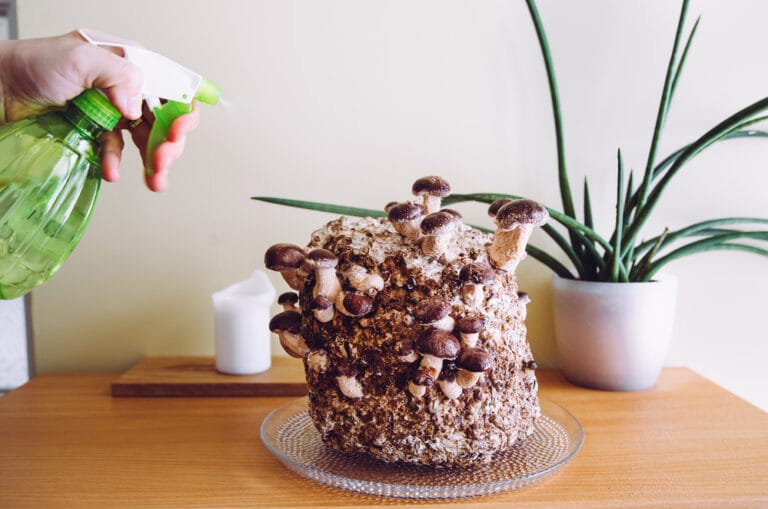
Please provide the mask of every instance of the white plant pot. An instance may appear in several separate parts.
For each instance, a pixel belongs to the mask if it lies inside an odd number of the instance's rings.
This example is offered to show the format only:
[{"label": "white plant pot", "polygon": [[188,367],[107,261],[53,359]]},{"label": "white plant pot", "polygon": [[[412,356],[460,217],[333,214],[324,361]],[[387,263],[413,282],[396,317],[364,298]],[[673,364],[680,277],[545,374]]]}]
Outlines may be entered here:
[{"label": "white plant pot", "polygon": [[674,277],[663,275],[648,283],[614,283],[573,280],[555,277],[553,281],[553,297],[555,332],[563,370],[567,379],[576,384],[597,389],[623,391],[643,390],[655,386],[666,357],[671,337],[676,302],[677,282]]}]

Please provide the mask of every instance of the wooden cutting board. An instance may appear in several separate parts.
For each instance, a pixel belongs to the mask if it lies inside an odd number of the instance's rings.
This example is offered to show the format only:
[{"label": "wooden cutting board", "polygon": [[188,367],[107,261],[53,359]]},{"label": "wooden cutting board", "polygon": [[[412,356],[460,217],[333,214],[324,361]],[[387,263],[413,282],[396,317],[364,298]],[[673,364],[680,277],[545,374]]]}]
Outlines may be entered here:
[{"label": "wooden cutting board", "polygon": [[161,397],[266,396],[302,396],[307,394],[303,363],[299,359],[279,357],[273,358],[271,368],[264,372],[252,375],[226,375],[216,371],[213,357],[145,357],[111,384],[111,395],[117,397]]}]

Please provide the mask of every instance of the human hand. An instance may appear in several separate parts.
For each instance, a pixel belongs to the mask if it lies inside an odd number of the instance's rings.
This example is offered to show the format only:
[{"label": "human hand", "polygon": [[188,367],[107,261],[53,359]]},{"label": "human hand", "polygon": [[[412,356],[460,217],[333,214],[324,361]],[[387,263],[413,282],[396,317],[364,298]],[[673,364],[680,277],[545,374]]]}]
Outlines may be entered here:
[{"label": "human hand", "polygon": [[[102,139],[102,174],[105,180],[112,182],[119,178],[119,168],[124,144],[121,131],[129,127],[129,120],[144,118],[143,122],[131,131],[132,139],[140,151],[145,167],[150,163],[155,172],[146,176],[147,186],[154,191],[162,191],[167,185],[167,170],[183,151],[186,134],[197,126],[199,115],[196,110],[175,120],[170,128],[168,140],[157,148],[151,161],[147,161],[146,145],[153,117],[145,108],[143,113],[140,91],[142,80],[141,69],[122,57],[122,49],[114,47],[95,46],[86,42],[76,31],[55,37],[2,42],[0,48],[0,121],[7,122],[60,107],[87,88],[101,89],[125,118],[113,132],[105,133]],[[92,31],[88,32],[97,39],[138,46],[135,42]]]}]

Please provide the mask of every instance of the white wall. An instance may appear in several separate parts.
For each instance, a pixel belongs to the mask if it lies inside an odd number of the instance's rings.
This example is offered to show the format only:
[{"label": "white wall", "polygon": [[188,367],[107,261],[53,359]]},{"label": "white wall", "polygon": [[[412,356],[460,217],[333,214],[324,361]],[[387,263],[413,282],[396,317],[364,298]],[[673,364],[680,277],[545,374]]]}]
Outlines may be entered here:
[{"label": "white wall", "polygon": [[[174,168],[170,192],[154,196],[142,188],[138,156],[128,153],[121,183],[105,186],[94,218],[79,247],[58,275],[33,295],[39,370],[125,369],[144,354],[212,354],[212,316],[210,294],[260,267],[264,249],[278,241],[304,243],[312,230],[332,216],[254,203],[248,197],[259,194],[312,199],[375,208],[393,199],[405,199],[413,178],[427,174],[445,175],[457,192],[502,191],[524,194],[558,207],[554,143],[545,77],[532,28],[524,2],[438,0],[396,1],[353,0],[153,1],[19,0],[20,36],[53,35],[78,27],[93,27],[135,39],[220,83],[228,105],[202,109],[202,125],[190,136],[186,153]],[[616,149],[622,147],[627,167],[642,170],[680,5],[667,1],[540,1],[539,7],[549,34],[561,89],[569,163],[575,189],[588,174],[602,227],[610,224]],[[767,260],[743,254],[713,254],[690,258],[668,266],[680,278],[679,313],[668,364],[689,366],[768,409],[763,293],[768,279]],[[768,68],[765,64],[767,4],[758,0],[722,2],[692,1],[691,18],[702,12],[703,19],[672,109],[660,153],[668,154],[744,105],[768,95]],[[671,186],[648,234],[723,215],[767,216],[768,141],[731,141],[696,159]],[[522,286],[534,296],[528,326],[535,353],[542,365],[557,365],[550,311],[550,272],[530,259],[521,267]],[[460,207],[469,221],[488,224],[481,205]]]}]

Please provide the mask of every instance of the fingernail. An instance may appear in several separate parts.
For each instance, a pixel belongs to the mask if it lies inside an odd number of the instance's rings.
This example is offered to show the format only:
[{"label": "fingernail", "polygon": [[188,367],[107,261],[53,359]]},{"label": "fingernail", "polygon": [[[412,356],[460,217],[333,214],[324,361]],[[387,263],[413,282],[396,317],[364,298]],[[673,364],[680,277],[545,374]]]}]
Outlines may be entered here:
[{"label": "fingernail", "polygon": [[141,95],[137,95],[128,99],[126,102],[126,108],[131,118],[136,119],[140,117],[142,113],[141,109],[141,105],[142,99]]}]

